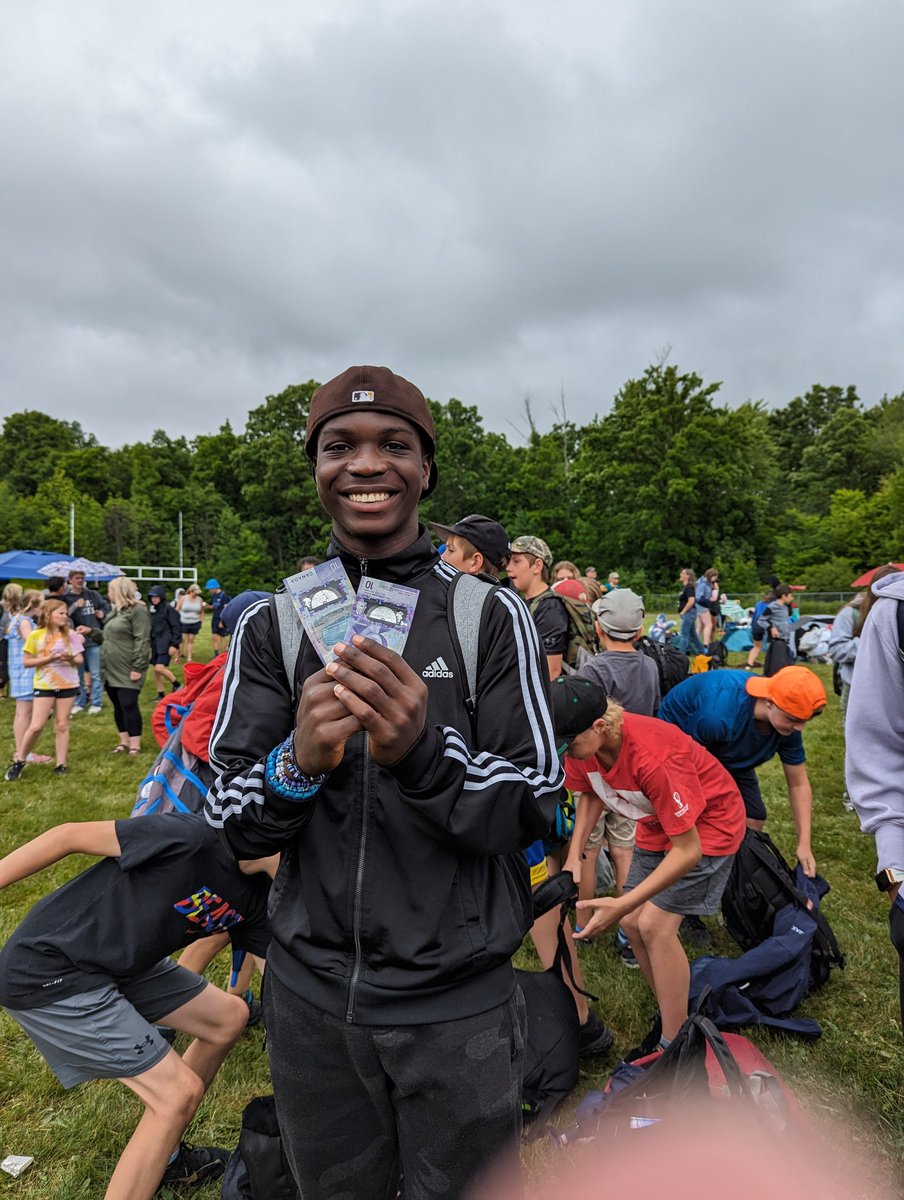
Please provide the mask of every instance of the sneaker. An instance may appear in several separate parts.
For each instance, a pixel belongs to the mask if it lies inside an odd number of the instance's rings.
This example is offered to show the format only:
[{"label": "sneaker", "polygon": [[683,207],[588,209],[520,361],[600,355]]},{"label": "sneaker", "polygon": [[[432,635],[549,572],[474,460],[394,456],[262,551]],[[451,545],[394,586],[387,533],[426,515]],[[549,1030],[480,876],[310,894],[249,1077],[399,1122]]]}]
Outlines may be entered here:
[{"label": "sneaker", "polygon": [[85,710],[83,705],[76,704],[70,711],[70,716],[75,716]]},{"label": "sneaker", "polygon": [[653,1053],[658,1048],[662,1034],[661,1014],[657,1011],[650,1030],[641,1043],[629,1051],[624,1057],[624,1062],[631,1062]]},{"label": "sneaker", "polygon": [[223,1175],[230,1154],[228,1150],[215,1147],[197,1147],[181,1141],[177,1158],[165,1169],[160,1185],[199,1184],[216,1179]]},{"label": "sneaker", "polygon": [[162,692],[157,692],[156,697],[157,703],[165,698],[165,694]]},{"label": "sneaker", "polygon": [[[594,945],[596,939],[592,937],[581,939],[578,944],[582,944],[588,946]],[[582,932],[583,927],[575,924],[574,931],[577,934]]]},{"label": "sneaker", "polygon": [[53,770],[52,774],[59,776],[64,776],[68,774],[68,766],[65,764],[58,764]]},{"label": "sneaker", "polygon": [[605,1055],[612,1047],[614,1040],[614,1032],[606,1026],[596,1014],[590,1011],[587,1021],[579,1029],[579,1052],[580,1058]]},{"label": "sneaker", "polygon": [[96,715],[102,713],[102,707],[98,705],[92,705],[87,709],[88,715]]},{"label": "sneaker", "polygon": [[615,943],[616,949],[623,964],[630,969],[639,969],[639,964],[628,939],[621,929],[618,929],[615,938]]},{"label": "sneaker", "polygon": [[691,915],[684,917],[679,928],[679,935],[682,940],[695,947],[712,948],[712,936],[700,917]]},{"label": "sneaker", "polygon": [[261,1023],[263,1019],[263,1013],[261,1001],[255,998],[251,989],[250,987],[241,995],[249,1010],[249,1015],[246,1028],[253,1027]]},{"label": "sneaker", "polygon": [[14,760],[6,772],[5,777],[6,781],[14,781],[18,779],[27,765],[25,760]]}]

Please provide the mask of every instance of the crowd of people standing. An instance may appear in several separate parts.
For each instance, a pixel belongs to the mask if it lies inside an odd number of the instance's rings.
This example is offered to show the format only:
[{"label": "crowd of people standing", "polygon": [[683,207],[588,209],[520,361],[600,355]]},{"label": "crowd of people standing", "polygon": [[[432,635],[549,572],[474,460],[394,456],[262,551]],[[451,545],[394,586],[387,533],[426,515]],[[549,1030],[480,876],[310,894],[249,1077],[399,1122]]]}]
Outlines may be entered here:
[{"label": "crowd of people standing", "polygon": [[[91,718],[101,715],[108,699],[118,736],[111,753],[138,756],[142,750],[143,721],[139,699],[149,667],[153,667],[158,699],[181,684],[173,670],[186,649],[189,663],[205,607],[212,613],[212,636],[218,650],[226,644],[221,611],[230,598],[215,579],[207,581],[211,600],[205,603],[197,584],[189,589],[190,636],[186,642],[183,600],[170,605],[164,585],[152,585],[145,601],[134,581],[123,575],[110,580],[106,596],[88,585],[81,571],[49,579],[43,591],[8,582],[2,593],[2,640],[8,697],[16,704],[13,722],[14,756],[4,776],[7,782],[18,780],[29,765],[53,763],[53,775],[63,776],[69,772],[69,743],[72,718],[83,712]],[[54,756],[36,753],[36,746],[52,715],[54,732]]]}]

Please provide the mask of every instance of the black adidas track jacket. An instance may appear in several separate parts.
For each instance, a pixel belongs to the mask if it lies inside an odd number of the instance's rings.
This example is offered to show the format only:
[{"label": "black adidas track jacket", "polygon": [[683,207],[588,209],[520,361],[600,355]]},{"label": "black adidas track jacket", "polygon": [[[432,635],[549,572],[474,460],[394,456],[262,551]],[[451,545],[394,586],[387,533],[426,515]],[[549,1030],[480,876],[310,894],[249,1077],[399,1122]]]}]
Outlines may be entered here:
[{"label": "black adidas track jacket", "polygon": [[[505,1002],[515,986],[511,958],[531,923],[530,883],[521,850],[550,829],[562,778],[549,711],[547,672],[528,607],[510,590],[496,587],[485,605],[480,632],[475,745],[464,703],[465,688],[449,628],[446,595],[456,571],[438,558],[424,530],[414,545],[391,559],[364,563],[335,546],[355,587],[362,573],[415,588],[421,592],[403,657],[429,684],[428,716],[424,732],[405,757],[388,770],[372,762],[364,733],[349,739],[343,760],[311,801],[293,802],[271,793],[264,780],[266,756],[293,729],[292,693],[283,668],[280,639],[267,601],[248,608],[230,647],[223,692],[210,743],[210,760],[217,776],[208,798],[207,816],[240,859],[282,852],[281,866],[271,894],[272,941],[267,963],[285,985],[328,1013],[364,1024],[419,1024],[470,1016]],[[297,687],[323,664],[305,638],[296,667]]]}]

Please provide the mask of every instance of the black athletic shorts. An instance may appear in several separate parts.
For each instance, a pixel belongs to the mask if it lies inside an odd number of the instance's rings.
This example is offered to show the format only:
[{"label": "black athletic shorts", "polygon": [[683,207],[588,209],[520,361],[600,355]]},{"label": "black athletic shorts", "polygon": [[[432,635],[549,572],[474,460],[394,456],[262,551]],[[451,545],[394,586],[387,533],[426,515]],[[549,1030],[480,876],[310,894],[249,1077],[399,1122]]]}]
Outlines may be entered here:
[{"label": "black athletic shorts", "polygon": [[752,767],[747,769],[729,771],[732,777],[737,785],[744,803],[746,815],[749,819],[763,821],[767,818],[767,811],[761,793],[756,772]]}]

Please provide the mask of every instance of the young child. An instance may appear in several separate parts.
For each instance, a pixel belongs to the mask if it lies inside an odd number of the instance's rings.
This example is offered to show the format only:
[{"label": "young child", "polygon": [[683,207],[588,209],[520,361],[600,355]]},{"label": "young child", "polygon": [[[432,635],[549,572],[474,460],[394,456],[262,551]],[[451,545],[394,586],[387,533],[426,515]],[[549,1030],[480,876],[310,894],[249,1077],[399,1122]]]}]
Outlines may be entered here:
[{"label": "young child", "polygon": [[589,937],[620,923],[627,935],[645,977],[659,1004],[662,1022],[662,1046],[667,1045],[687,1017],[690,969],[677,932],[684,915],[711,915],[717,912],[734,856],[744,836],[745,808],[731,776],[712,756],[681,731],[655,719],[625,712],[618,704],[608,703],[603,686],[575,675],[555,680],[552,689],[555,734],[565,750],[566,784],[590,812],[598,817],[604,805],[637,821],[635,847],[622,897],[580,900],[577,905],[583,926],[579,939]]},{"label": "young child", "polygon": [[83,662],[84,639],[70,628],[66,603],[60,599],[48,599],[42,603],[37,627],[29,635],[23,647],[22,664],[24,668],[34,668],[34,693],[31,722],[19,753],[6,773],[6,781],[18,780],[51,712],[55,710],[55,775],[67,775],[70,715],[79,690],[78,668]]},{"label": "young child", "polygon": [[[654,660],[636,650],[636,641],[642,633],[645,611],[642,597],[625,587],[608,592],[592,606],[602,651],[580,667],[579,675],[602,685],[607,696],[630,712],[653,717],[661,704],[659,673]],[[570,850],[563,869],[571,871],[579,884],[579,899],[590,899],[595,895],[596,867],[603,841],[607,842],[615,877],[616,895],[622,894],[632,856],[635,836],[635,822],[612,810],[604,809],[595,824],[588,822],[588,813],[578,806]],[[633,968],[637,965],[626,934],[620,929],[616,935],[616,946],[625,965]]]},{"label": "young child", "polygon": [[[118,1162],[105,1194],[106,1200],[150,1200],[160,1184],[200,1184],[223,1173],[228,1151],[190,1146],[180,1142],[218,1068],[246,1025],[249,1009],[241,997],[229,995],[168,958],[169,954],[207,935],[227,929],[235,945],[263,961],[268,941],[266,910],[273,859],[236,863],[202,816],[169,813],[142,818],[65,824],[52,828],[0,860],[0,890],[73,853],[104,855],[104,859],[38,902],[0,950],[0,1004],[27,1033],[65,1089],[92,1078],[116,1078],[138,1096],[146,1109]],[[157,1030],[157,1023],[186,1032],[195,1038],[180,1058]]]},{"label": "young child", "polygon": [[761,621],[765,618],[770,606],[776,598],[773,589],[769,588],[764,591],[761,599],[755,604],[750,624],[750,630],[753,644],[749,652],[745,666],[745,670],[755,670],[760,652],[762,648],[765,632],[761,625]]}]

